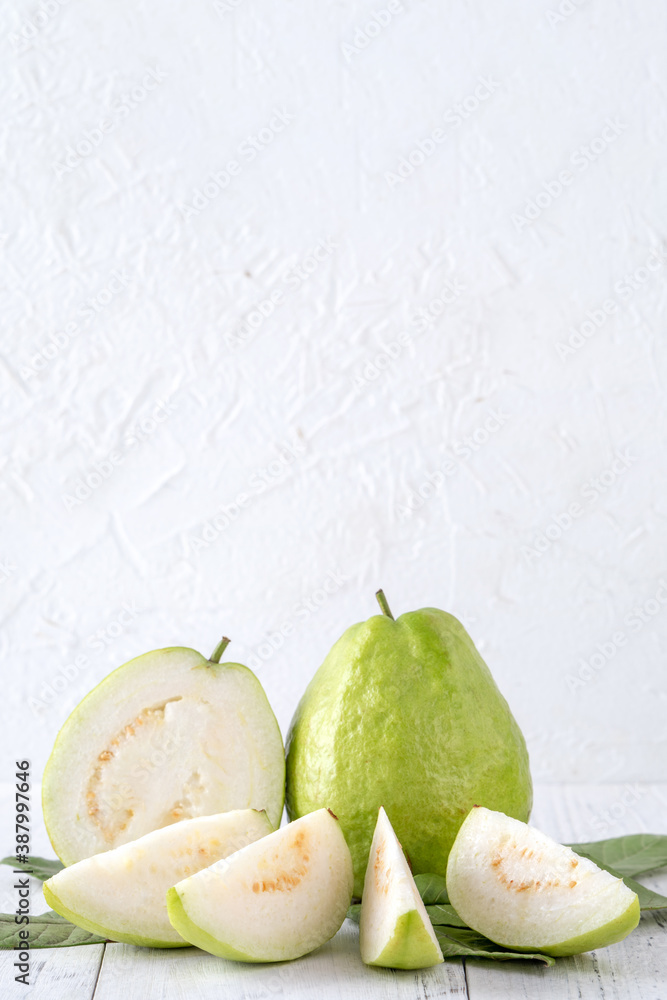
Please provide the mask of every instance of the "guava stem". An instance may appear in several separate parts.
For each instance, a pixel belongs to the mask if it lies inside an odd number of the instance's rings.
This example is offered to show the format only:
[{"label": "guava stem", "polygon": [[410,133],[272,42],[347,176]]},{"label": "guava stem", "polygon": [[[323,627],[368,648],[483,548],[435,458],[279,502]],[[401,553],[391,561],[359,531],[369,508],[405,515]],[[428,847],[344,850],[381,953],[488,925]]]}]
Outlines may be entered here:
[{"label": "guava stem", "polygon": [[227,637],[223,637],[218,644],[209,659],[210,662],[215,663],[219,663],[222,655],[224,651],[229,644],[231,640]]},{"label": "guava stem", "polygon": [[393,615],[390,609],[386,598],[382,589],[381,589],[376,592],[376,597],[381,609],[383,614],[393,620],[395,620]]}]

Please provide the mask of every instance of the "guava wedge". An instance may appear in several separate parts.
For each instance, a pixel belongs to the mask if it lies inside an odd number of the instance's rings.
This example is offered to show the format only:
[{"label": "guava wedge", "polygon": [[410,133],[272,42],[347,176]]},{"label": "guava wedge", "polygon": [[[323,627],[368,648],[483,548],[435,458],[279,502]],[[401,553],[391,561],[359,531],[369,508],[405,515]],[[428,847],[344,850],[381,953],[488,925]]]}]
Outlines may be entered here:
[{"label": "guava wedge", "polygon": [[520,951],[539,951],[555,957],[576,954],[610,945],[625,938],[639,923],[640,911],[638,897],[622,881],[534,828],[501,813],[476,806],[464,821],[449,856],[446,879],[450,901],[461,918],[473,928],[497,944]]},{"label": "guava wedge", "polygon": [[254,810],[237,810],[212,816],[192,818],[147,834],[137,840],[81,861],[61,871],[44,883],[44,897],[54,910],[78,926],[116,941],[154,947],[183,947],[189,945],[174,929],[168,918],[165,894],[174,883],[253,842],[272,833],[273,829],[265,813]]},{"label": "guava wedge", "polygon": [[479,802],[527,821],[532,803],[532,787],[526,743],[508,705],[464,626],[452,615],[432,607],[393,617],[381,590],[377,595],[383,613],[350,627],[333,646],[304,693],[294,715],[287,739],[287,811],[291,820],[324,806],[331,808],[339,818],[354,860],[356,896],[361,896],[370,847],[380,805],[386,809],[415,874],[434,873],[445,876],[447,856],[460,825],[472,806]]},{"label": "guava wedge", "polygon": [[204,950],[224,958],[254,963],[291,960],[312,951],[334,936],[344,921],[352,896],[353,873],[350,853],[337,819],[325,808],[292,823],[174,886],[167,893],[168,914],[174,928],[184,939]]},{"label": "guava wedge", "polygon": [[284,753],[279,727],[259,680],[245,665],[218,662],[229,640],[221,641],[209,661],[193,649],[176,647],[157,650],[135,658],[112,672],[79,703],[60,730],[43,775],[42,799],[45,824],[55,851],[65,866],[132,841],[152,831],[184,819],[245,808],[264,809],[274,829],[280,823],[284,797]]},{"label": "guava wedge", "polygon": [[443,962],[442,952],[403,851],[384,809],[380,807],[365,877],[360,918],[360,947],[362,960],[369,965],[400,969],[415,969],[429,967]]}]

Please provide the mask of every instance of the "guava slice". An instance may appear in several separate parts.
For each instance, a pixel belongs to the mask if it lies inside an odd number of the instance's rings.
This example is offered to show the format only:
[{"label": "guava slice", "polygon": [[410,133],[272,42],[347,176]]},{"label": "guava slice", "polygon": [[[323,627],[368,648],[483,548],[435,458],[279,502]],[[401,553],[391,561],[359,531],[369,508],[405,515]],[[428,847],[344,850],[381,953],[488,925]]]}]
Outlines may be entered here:
[{"label": "guava slice", "polygon": [[55,851],[66,866],[129,842],[147,833],[183,819],[246,808],[265,809],[274,828],[280,824],[284,797],[284,755],[280,730],[260,682],[246,666],[217,662],[227,640],[223,640],[209,661],[192,649],[176,647],[153,651],[132,660],[112,672],[79,703],[60,730],[44,772],[42,794],[45,823]]},{"label": "guava slice", "polygon": [[384,808],[380,807],[365,876],[360,919],[360,947],[362,960],[369,965],[400,969],[415,969],[429,967],[443,962],[442,952],[404,854]]},{"label": "guava slice", "polygon": [[175,930],[168,919],[165,894],[174,883],[272,832],[273,828],[264,812],[253,810],[238,810],[212,816],[192,818],[147,834],[135,841],[81,861],[60,871],[43,884],[45,899],[54,910],[78,926],[117,941],[153,947],[176,947],[188,945]]},{"label": "guava slice", "polygon": [[353,873],[351,856],[337,819],[326,809],[321,809],[290,824],[176,885],[167,892],[168,914],[174,928],[186,940],[204,950],[224,958],[255,963],[290,960],[310,952],[330,939],[342,925],[352,897]]},{"label": "guava slice", "polygon": [[552,956],[573,955],[612,944],[625,938],[638,924],[640,913],[638,897],[618,878],[537,830],[502,813],[478,806],[473,808],[462,825],[449,856],[446,880],[450,901],[461,918],[474,929],[499,945],[522,951],[539,951]]}]

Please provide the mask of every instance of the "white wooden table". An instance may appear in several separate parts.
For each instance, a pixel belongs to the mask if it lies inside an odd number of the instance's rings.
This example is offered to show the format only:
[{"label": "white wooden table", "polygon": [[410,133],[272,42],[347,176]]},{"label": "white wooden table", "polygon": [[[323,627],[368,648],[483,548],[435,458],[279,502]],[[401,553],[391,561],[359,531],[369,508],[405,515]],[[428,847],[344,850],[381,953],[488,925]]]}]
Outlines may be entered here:
[{"label": "white wooden table", "polygon": [[[434,969],[417,972],[403,972],[365,968],[359,957],[357,927],[348,920],[333,941],[301,960],[280,965],[256,966],[227,962],[193,948],[169,950],[144,949],[118,944],[37,950],[33,954],[30,987],[14,983],[13,953],[0,952],[0,996],[50,1000],[186,1000],[257,1000],[275,997],[368,1000],[431,1000],[442,997],[468,997],[472,1000],[513,1000],[613,998],[617,1000],[667,1000],[667,912],[644,916],[638,929],[624,942],[600,951],[557,961],[553,968],[530,962],[449,961]],[[667,785],[538,786],[533,817],[534,824],[562,841],[586,841],[635,832],[667,833]],[[0,901],[5,911],[11,901],[11,871],[1,872]],[[640,880],[667,895],[667,872]],[[45,846],[41,852],[52,856]]]}]

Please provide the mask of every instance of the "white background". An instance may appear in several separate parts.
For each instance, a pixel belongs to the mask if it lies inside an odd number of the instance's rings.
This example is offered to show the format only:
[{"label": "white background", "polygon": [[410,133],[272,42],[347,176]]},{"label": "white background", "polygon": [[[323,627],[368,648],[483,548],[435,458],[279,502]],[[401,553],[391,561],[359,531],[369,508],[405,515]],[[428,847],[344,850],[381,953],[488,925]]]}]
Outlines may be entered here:
[{"label": "white background", "polygon": [[[11,780],[14,759],[29,757],[37,780],[58,729],[75,703],[112,668],[148,649],[177,643],[210,652],[222,632],[233,637],[229,657],[255,665],[284,731],[307,682],[344,628],[376,612],[374,590],[383,585],[395,614],[432,604],[464,619],[528,737],[535,777],[544,781],[659,781],[667,771],[665,659],[667,580],[665,262],[666,148],[665,53],[667,11],[659,0],[562,3],[555,1],[393,0],[393,16],[370,20],[386,3],[245,0],[42,4],[15,0],[3,8],[0,28],[3,179],[0,246],[2,261],[1,459],[2,771]],[[290,119],[251,160],[245,140],[276,123],[275,111]],[[333,247],[303,281],[293,276],[321,240]],[[279,289],[284,298],[245,338],[254,311]],[[210,179],[234,158],[241,166],[223,191]],[[250,498],[225,527],[221,511],[242,493]]]}]

